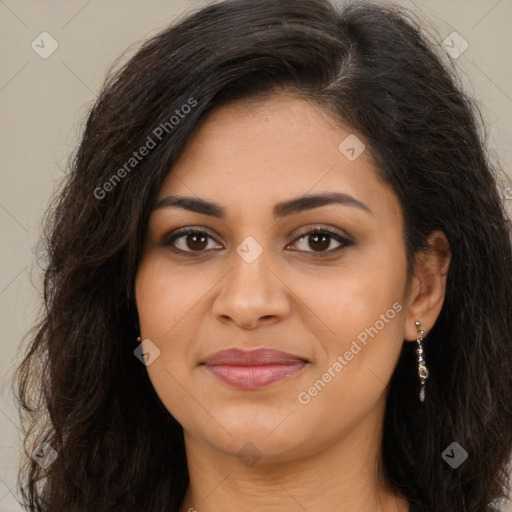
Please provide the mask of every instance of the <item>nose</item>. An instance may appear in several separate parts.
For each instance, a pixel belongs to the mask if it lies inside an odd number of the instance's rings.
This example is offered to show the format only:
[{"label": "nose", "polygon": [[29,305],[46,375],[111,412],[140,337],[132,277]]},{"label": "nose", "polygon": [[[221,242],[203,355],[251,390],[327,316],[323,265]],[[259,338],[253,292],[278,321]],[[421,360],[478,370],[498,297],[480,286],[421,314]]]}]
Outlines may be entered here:
[{"label": "nose", "polygon": [[278,274],[268,264],[269,262],[264,251],[254,262],[248,263],[234,251],[233,258],[233,267],[222,282],[222,287],[214,302],[212,307],[215,318],[224,323],[233,323],[245,329],[254,329],[263,324],[267,325],[278,321],[286,316],[290,310],[290,301],[287,292],[288,288]]}]

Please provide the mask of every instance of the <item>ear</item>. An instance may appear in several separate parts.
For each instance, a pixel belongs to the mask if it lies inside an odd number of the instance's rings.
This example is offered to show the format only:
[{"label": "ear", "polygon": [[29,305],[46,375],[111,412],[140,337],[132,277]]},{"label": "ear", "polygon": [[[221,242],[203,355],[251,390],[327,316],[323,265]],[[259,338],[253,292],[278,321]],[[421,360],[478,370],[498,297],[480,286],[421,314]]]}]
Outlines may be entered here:
[{"label": "ear", "polygon": [[428,238],[428,248],[417,253],[414,274],[411,280],[407,302],[405,322],[404,339],[412,342],[418,338],[415,322],[419,320],[423,329],[428,333],[435,323],[441,311],[445,296],[446,280],[451,259],[451,252],[449,242],[442,231],[433,231]]}]

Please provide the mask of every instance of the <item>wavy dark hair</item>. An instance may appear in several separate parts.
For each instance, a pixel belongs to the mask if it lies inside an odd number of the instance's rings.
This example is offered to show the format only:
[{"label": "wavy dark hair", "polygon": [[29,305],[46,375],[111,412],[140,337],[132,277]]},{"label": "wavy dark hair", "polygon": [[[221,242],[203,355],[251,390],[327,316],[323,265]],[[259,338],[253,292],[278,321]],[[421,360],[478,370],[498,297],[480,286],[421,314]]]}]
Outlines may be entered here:
[{"label": "wavy dark hair", "polygon": [[[486,128],[480,108],[464,91],[457,71],[439,45],[433,44],[424,20],[399,6],[362,2],[336,6],[324,0],[227,0],[189,14],[143,44],[126,63],[115,64],[87,118],[80,145],[70,160],[70,171],[45,215],[44,233],[48,243],[48,263],[44,270],[44,306],[15,375],[15,392],[26,435],[24,446],[27,458],[18,475],[24,501],[32,512],[178,511],[189,481],[182,428],[160,401],[144,367],[135,356],[138,317],[134,297],[134,279],[140,260],[148,219],[163,180],[205,114],[236,99],[264,97],[284,89],[320,106],[332,117],[360,132],[383,180],[391,186],[402,205],[409,277],[414,270],[415,255],[425,249],[428,235],[434,230],[443,230],[453,250],[442,311],[426,339],[425,353],[430,372],[425,403],[419,403],[413,343],[405,343],[391,381],[384,421],[380,477],[417,512],[482,512],[509,493],[507,466],[512,452],[512,252],[507,215],[498,188],[500,169],[486,150]],[[440,456],[455,441],[468,452],[468,460],[454,470]],[[45,469],[30,457],[41,441],[49,443],[59,456]],[[148,143],[150,136],[156,145],[145,156],[131,162],[134,152]]]}]

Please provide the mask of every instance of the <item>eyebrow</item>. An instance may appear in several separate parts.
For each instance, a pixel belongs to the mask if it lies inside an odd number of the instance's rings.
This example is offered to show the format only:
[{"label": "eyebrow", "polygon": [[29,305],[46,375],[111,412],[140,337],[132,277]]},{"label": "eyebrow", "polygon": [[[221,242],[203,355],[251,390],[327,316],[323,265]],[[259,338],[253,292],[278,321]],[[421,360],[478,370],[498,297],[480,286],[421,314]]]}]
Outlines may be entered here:
[{"label": "eyebrow", "polygon": [[[373,215],[369,207],[352,196],[344,193],[333,192],[311,195],[306,195],[278,203],[274,206],[273,211],[274,218],[281,218],[304,211],[332,204],[339,204],[354,207]],[[153,209],[154,211],[170,207],[176,207],[201,214],[212,216],[221,219],[226,218],[226,210],[221,206],[213,202],[193,197],[171,195],[160,200]]]}]

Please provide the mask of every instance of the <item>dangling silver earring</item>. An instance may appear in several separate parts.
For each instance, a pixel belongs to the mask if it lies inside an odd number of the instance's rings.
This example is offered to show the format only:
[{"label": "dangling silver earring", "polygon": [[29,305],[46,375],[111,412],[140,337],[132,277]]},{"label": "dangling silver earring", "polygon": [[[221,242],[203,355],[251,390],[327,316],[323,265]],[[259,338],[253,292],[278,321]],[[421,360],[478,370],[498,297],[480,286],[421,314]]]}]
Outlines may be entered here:
[{"label": "dangling silver earring", "polygon": [[416,341],[419,347],[416,350],[417,355],[418,371],[419,379],[420,377],[421,387],[419,397],[420,401],[424,403],[425,397],[425,382],[429,375],[423,356],[423,349],[422,342],[425,335],[425,330],[421,328],[421,324],[418,320],[415,323],[419,337]]},{"label": "dangling silver earring", "polygon": [[141,342],[141,338],[139,335],[137,338],[137,342],[141,343],[139,342]]}]

